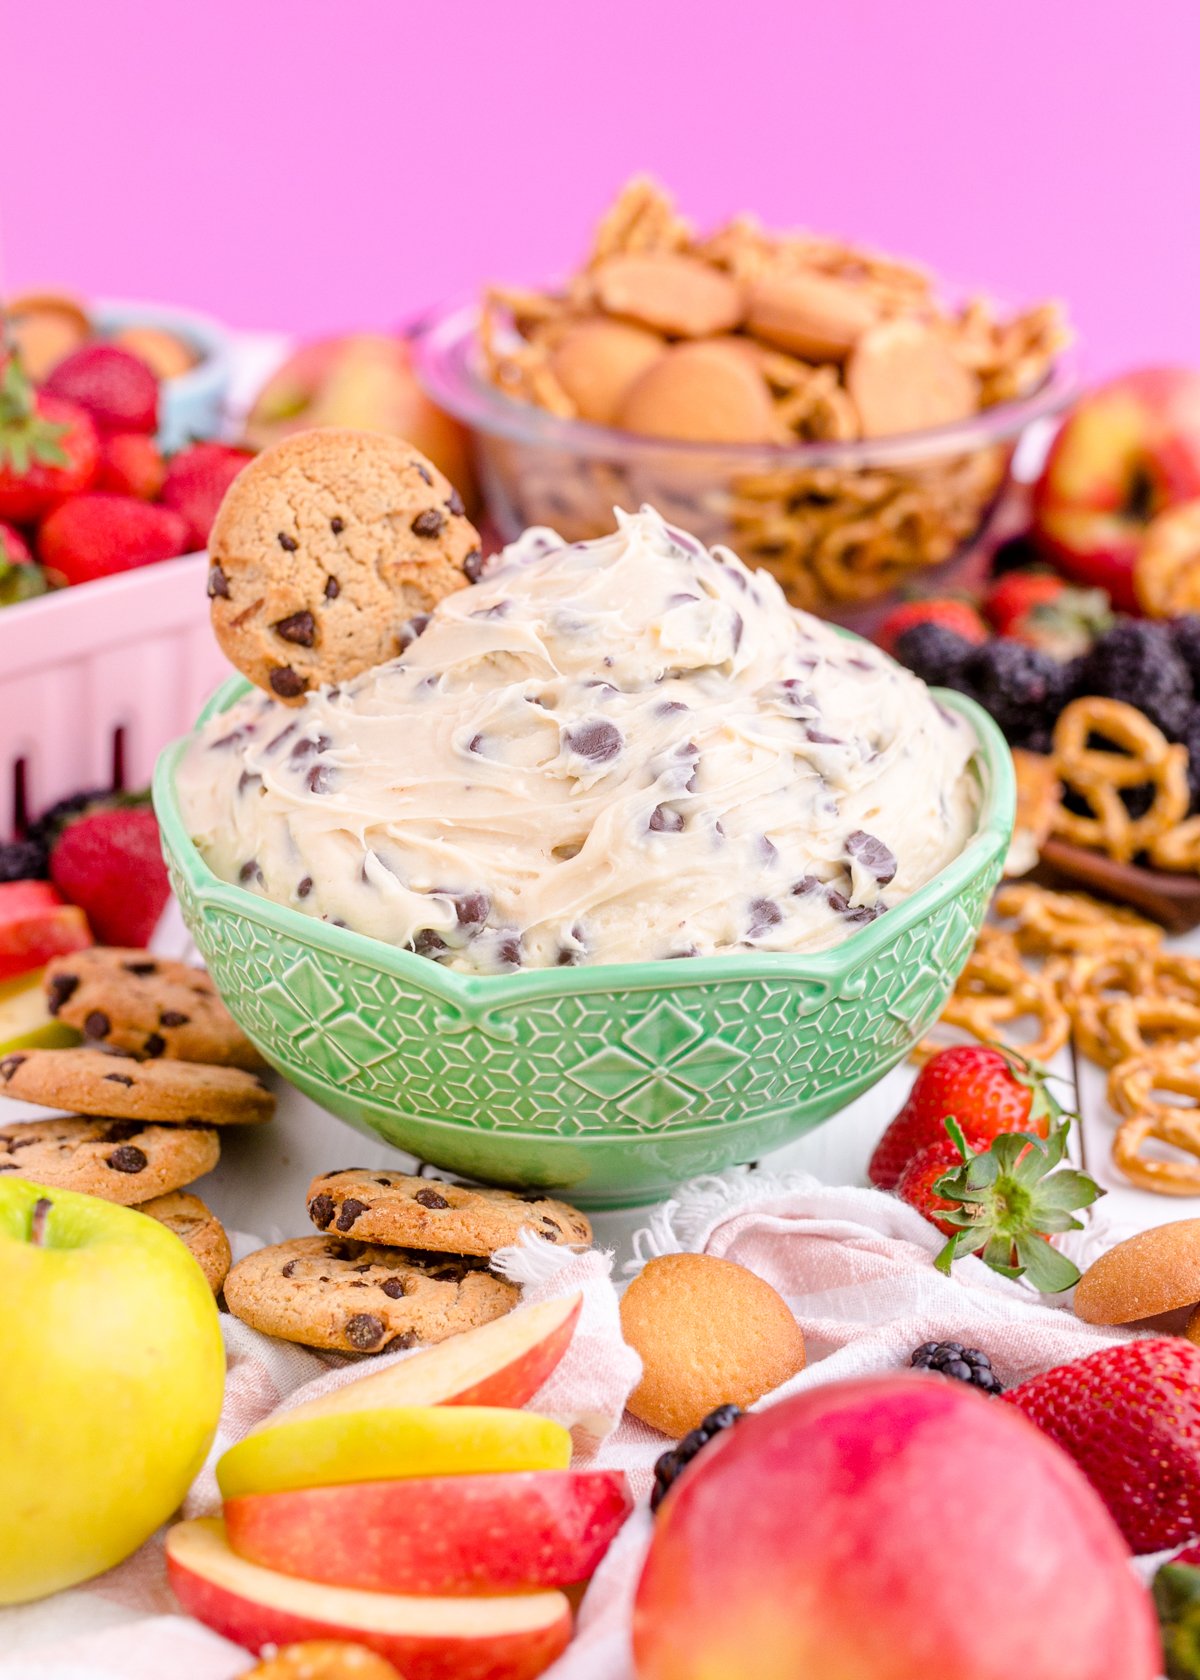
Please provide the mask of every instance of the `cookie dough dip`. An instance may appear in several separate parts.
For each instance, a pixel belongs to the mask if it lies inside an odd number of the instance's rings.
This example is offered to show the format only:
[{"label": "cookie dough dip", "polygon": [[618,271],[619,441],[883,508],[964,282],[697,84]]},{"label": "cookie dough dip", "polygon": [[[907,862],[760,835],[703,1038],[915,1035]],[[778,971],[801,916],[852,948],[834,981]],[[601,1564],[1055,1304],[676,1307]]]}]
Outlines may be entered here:
[{"label": "cookie dough dip", "polygon": [[188,830],[216,875],[287,906],[473,973],[765,950],[808,953],[831,947],[909,896],[960,852],[973,831],[978,788],[968,765],[977,744],[967,723],[939,708],[924,685],[882,653],[789,606],[774,579],[721,548],[710,551],[645,507],[602,539],[569,545],[548,529],[533,528],[491,561],[479,583],[444,597],[401,656],[343,685],[320,688],[291,708],[257,693],[209,722],[190,746],[177,781]]}]

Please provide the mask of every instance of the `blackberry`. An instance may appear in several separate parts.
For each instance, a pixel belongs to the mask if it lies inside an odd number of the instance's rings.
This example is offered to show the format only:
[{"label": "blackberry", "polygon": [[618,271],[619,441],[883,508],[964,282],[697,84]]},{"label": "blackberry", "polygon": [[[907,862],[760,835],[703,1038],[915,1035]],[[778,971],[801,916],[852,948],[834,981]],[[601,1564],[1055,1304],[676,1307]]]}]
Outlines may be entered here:
[{"label": "blackberry", "polygon": [[895,658],[929,685],[956,687],[965,661],[972,652],[974,645],[955,631],[931,621],[924,621],[911,626],[896,639]]},{"label": "blackberry", "polygon": [[1003,1393],[1003,1387],[993,1370],[989,1356],[980,1350],[966,1347],[958,1341],[924,1343],[912,1353],[910,1364],[915,1369],[930,1370],[967,1383],[986,1394],[999,1395]]},{"label": "blackberry", "polygon": [[1200,700],[1200,614],[1188,614],[1172,621],[1170,627],[1172,644],[1188,669],[1192,681],[1195,699]]},{"label": "blackberry", "polygon": [[1011,744],[1022,746],[1052,728],[1064,703],[1067,690],[1067,667],[1047,653],[1012,639],[997,638],[972,651],[963,671],[968,686],[994,718]]},{"label": "blackberry", "polygon": [[48,874],[48,857],[44,846],[35,840],[26,839],[0,843],[0,884],[31,879],[45,879]]},{"label": "blackberry", "polygon": [[719,1407],[705,1417],[697,1427],[685,1435],[677,1447],[661,1456],[656,1462],[654,1471],[655,1479],[650,1499],[650,1511],[655,1513],[666,1494],[689,1464],[715,1436],[738,1422],[744,1414],[735,1404],[726,1404]]},{"label": "blackberry", "polygon": [[1172,740],[1181,740],[1194,701],[1191,673],[1176,647],[1169,626],[1158,622],[1124,619],[1101,637],[1084,657],[1081,670],[1082,691],[1124,702],[1142,711]]},{"label": "blackberry", "polygon": [[71,819],[80,815],[92,805],[113,802],[114,796],[112,789],[82,791],[59,801],[42,813],[38,820],[28,826],[27,838],[38,843],[48,850],[53,844],[62,828]]}]

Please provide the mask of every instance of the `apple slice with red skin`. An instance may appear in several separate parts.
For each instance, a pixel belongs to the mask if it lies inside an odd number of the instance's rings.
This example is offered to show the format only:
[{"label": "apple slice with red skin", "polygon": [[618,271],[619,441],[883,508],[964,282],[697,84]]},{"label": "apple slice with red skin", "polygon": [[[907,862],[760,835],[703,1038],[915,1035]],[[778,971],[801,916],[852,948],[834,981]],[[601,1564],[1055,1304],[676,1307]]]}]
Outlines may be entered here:
[{"label": "apple slice with red skin", "polygon": [[44,966],[53,956],[72,952],[90,946],[93,942],[84,911],[66,902],[53,884],[40,880],[20,880],[0,884],[0,981],[6,981]]},{"label": "apple slice with red skin", "polygon": [[558,1364],[570,1343],[581,1310],[582,1296],[578,1294],[520,1308],[487,1324],[465,1332],[327,1394],[267,1418],[259,1428],[345,1411],[386,1409],[395,1406],[436,1405],[497,1406],[518,1409],[527,1403]]},{"label": "apple slice with red skin", "polygon": [[407,1680],[533,1680],[567,1647],[572,1625],[569,1601],[557,1590],[472,1598],[412,1597],[326,1586],[272,1571],[238,1557],[230,1548],[220,1519],[201,1519],[176,1525],[166,1536],[168,1578],[184,1610],[208,1627],[257,1654],[267,1645],[325,1638],[351,1640],[391,1660]]},{"label": "apple slice with red skin", "polygon": [[242,1557],[276,1571],[332,1585],[381,1592],[417,1594],[472,1594],[569,1585],[590,1579],[632,1507],[623,1472],[566,1470],[437,1477],[359,1483],[235,1498],[224,1503],[228,1544]]}]

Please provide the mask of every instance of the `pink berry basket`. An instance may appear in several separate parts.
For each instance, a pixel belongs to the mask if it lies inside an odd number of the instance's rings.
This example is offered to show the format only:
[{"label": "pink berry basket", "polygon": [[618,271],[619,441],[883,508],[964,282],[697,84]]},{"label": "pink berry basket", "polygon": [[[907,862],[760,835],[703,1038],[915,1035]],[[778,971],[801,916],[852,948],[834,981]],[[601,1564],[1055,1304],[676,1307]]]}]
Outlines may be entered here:
[{"label": "pink berry basket", "polygon": [[53,802],[80,790],[112,786],[136,790],[148,786],[157,752],[171,740],[187,732],[205,699],[231,673],[211,634],[205,588],[207,556],[197,553],[0,610],[0,838],[10,835]]}]

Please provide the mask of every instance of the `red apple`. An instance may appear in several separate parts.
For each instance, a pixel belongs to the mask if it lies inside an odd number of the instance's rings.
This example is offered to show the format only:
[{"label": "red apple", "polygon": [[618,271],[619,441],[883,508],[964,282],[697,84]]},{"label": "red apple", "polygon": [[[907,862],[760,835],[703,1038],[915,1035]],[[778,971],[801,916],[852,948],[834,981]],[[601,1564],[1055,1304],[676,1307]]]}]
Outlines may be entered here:
[{"label": "red apple", "polygon": [[272,374],[256,398],[245,422],[245,437],[254,448],[264,448],[291,432],[325,425],[383,431],[403,437],[428,456],[460,492],[470,514],[478,504],[466,434],[459,424],[431,403],[412,372],[409,343],[403,336],[379,333],[356,333],[303,344]]},{"label": "red apple", "polygon": [[1200,496],[1200,373],[1185,369],[1156,368],[1122,375],[1082,397],[1054,440],[1033,496],[1033,525],[1038,548],[1064,573],[1082,584],[1106,588],[1120,611],[1139,611],[1132,584],[1132,566],[1149,521],[1165,508]]},{"label": "red apple", "polygon": [[1103,1504],[1071,1460],[1035,1429],[1011,1429],[1005,1407],[952,1380],[906,1374],[823,1386],[751,1415],[719,1438],[678,1481],[662,1505],[635,1600],[633,1640],[637,1680],[935,1680],[1152,1680],[1162,1672],[1160,1642],[1148,1594],[1131,1571],[1129,1552]]},{"label": "red apple", "polygon": [[497,1320],[461,1334],[383,1370],[372,1372],[340,1389],[266,1420],[260,1428],[344,1411],[385,1409],[398,1406],[433,1405],[495,1406],[518,1409],[527,1403],[561,1360],[572,1338],[583,1300],[577,1294],[521,1308]]},{"label": "red apple", "polygon": [[229,1547],[221,1521],[203,1519],[179,1524],[168,1532],[166,1550],[169,1581],[185,1610],[218,1633],[258,1654],[264,1646],[317,1638],[345,1639],[368,1647],[394,1663],[407,1680],[533,1680],[566,1648],[572,1630],[568,1599],[556,1590],[473,1598],[410,1597],[315,1584],[269,1570],[238,1557]]},{"label": "red apple", "polygon": [[241,1556],[264,1567],[332,1585],[380,1592],[453,1595],[511,1591],[526,1587],[562,1587],[590,1579],[632,1506],[623,1472],[569,1470],[391,1480],[240,1497],[224,1502],[229,1545]]},{"label": "red apple", "polygon": [[83,910],[66,903],[54,886],[38,879],[0,884],[0,981],[5,981],[43,966],[53,956],[79,950],[94,943]]}]

